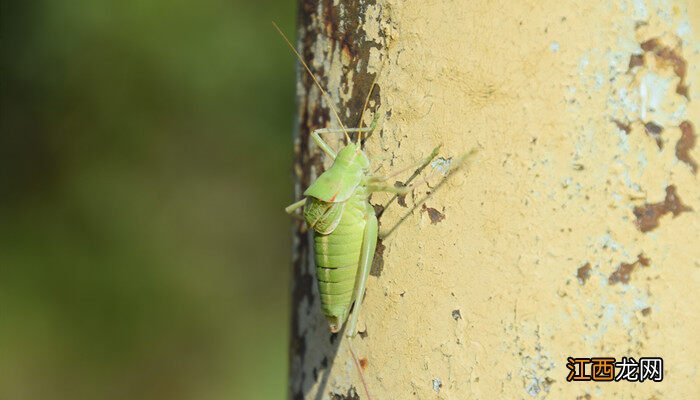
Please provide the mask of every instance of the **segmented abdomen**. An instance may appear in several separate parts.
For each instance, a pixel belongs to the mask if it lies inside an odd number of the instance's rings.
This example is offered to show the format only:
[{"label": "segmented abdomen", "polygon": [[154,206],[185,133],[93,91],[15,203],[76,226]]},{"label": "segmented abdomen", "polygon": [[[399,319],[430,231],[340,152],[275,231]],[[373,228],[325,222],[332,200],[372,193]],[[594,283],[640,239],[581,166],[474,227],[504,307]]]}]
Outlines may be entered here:
[{"label": "segmented abdomen", "polygon": [[335,318],[338,327],[343,323],[351,306],[366,221],[366,215],[368,204],[363,189],[360,193],[356,193],[349,199],[339,223],[332,233],[325,235],[314,233],[314,249],[321,304],[323,312],[330,319]]}]

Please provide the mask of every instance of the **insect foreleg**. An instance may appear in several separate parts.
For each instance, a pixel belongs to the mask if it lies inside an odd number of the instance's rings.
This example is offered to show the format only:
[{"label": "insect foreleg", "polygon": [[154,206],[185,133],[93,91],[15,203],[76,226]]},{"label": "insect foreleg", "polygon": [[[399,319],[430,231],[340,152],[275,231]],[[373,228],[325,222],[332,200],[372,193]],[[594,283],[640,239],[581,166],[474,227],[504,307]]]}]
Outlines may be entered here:
[{"label": "insect foreleg", "polygon": [[406,167],[393,172],[388,175],[384,176],[373,176],[369,178],[369,182],[374,182],[385,181],[391,178],[401,174],[411,169],[415,169],[413,176],[406,181],[406,185],[407,184],[424,169],[426,168],[431,161],[437,157],[441,144],[434,148],[430,155]]},{"label": "insect foreleg", "polygon": [[368,216],[364,231],[360,258],[355,286],[354,295],[355,302],[351,317],[346,330],[346,336],[353,337],[356,332],[356,327],[366,286],[367,279],[370,271],[378,237],[378,224],[377,219],[373,211],[368,211]]},{"label": "insect foreleg", "polygon": [[407,194],[411,189],[403,185],[399,187],[384,183],[379,183],[375,184],[371,184],[366,187],[369,192],[382,192],[393,193],[399,195]]},{"label": "insect foreleg", "polygon": [[[320,137],[319,133],[323,131],[323,129],[319,129],[312,132],[311,136],[313,140],[330,158],[334,160],[336,158],[336,154],[334,150]],[[342,128],[339,132],[346,132]]]},{"label": "insect foreleg", "polygon": [[376,116],[372,123],[369,127],[359,128],[351,128],[347,129],[339,128],[322,128],[314,130],[311,134],[312,138],[317,145],[329,156],[333,159],[335,159],[336,155],[335,151],[319,136],[322,134],[330,133],[334,134],[343,133],[343,134],[352,133],[359,133],[370,132],[375,129],[377,121],[377,117]]},{"label": "insect foreleg", "polygon": [[306,198],[304,198],[286,207],[285,210],[288,214],[292,214],[298,209],[302,207],[306,202]]},{"label": "insect foreleg", "polygon": [[333,159],[335,159],[336,155],[335,151],[319,136],[322,134],[331,133],[335,134],[342,133],[347,135],[349,133],[362,133],[369,132],[373,131],[376,127],[379,115],[380,114],[376,114],[372,122],[369,127],[351,128],[322,128],[314,130],[311,135],[315,143],[328,155]]}]

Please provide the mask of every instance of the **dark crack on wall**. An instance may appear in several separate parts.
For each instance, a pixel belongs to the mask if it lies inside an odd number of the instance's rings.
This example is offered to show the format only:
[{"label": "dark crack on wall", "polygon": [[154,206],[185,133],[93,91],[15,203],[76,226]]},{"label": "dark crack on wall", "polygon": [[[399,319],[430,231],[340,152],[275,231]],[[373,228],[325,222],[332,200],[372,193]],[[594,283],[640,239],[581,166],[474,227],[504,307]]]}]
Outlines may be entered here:
[{"label": "dark crack on wall", "polygon": [[630,280],[631,274],[638,266],[642,266],[647,267],[650,265],[650,259],[646,257],[643,253],[640,253],[637,258],[637,260],[631,263],[621,263],[618,267],[609,277],[608,281],[609,285],[613,285],[619,283],[628,284]]},{"label": "dark crack on wall", "polygon": [[683,204],[677,194],[675,185],[671,185],[666,188],[666,196],[663,202],[647,204],[635,207],[633,212],[637,220],[635,224],[641,232],[648,232],[658,227],[660,218],[668,213],[672,213],[674,218],[684,212],[689,212],[694,210],[692,208]]},{"label": "dark crack on wall", "polygon": [[590,278],[591,265],[588,261],[586,264],[577,269],[577,276],[578,280],[581,285],[584,285],[589,278]]},{"label": "dark crack on wall", "polygon": [[676,145],[676,157],[681,161],[690,166],[693,174],[697,174],[698,165],[696,161],[691,157],[690,152],[695,146],[696,142],[696,135],[694,125],[689,121],[683,121],[679,126],[681,132],[681,136]]}]

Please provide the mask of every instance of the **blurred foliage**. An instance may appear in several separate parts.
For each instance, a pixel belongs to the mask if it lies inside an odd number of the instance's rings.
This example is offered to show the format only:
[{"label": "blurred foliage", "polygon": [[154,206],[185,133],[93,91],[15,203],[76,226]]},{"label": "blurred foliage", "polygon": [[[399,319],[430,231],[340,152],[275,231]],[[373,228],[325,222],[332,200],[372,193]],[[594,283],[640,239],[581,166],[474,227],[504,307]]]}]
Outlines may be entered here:
[{"label": "blurred foliage", "polygon": [[0,399],[278,399],[286,396],[290,261],[290,223],[282,208],[292,201],[291,165],[294,100],[294,59],[269,24],[274,19],[289,33],[294,33],[295,3],[288,1],[254,1],[79,0],[73,1],[3,2],[0,10],[2,50],[0,162]]}]

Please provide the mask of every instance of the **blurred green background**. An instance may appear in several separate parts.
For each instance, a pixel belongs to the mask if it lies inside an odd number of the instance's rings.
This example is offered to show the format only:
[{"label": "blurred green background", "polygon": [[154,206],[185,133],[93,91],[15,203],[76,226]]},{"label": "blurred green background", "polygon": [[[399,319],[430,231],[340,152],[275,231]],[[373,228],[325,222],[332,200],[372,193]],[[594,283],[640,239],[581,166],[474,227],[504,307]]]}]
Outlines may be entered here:
[{"label": "blurred green background", "polygon": [[282,208],[293,200],[291,174],[295,60],[269,22],[275,19],[287,33],[294,34],[296,6],[294,1],[77,0],[73,1],[2,2],[1,16],[0,215],[0,399],[278,399],[286,397],[291,225]]}]

